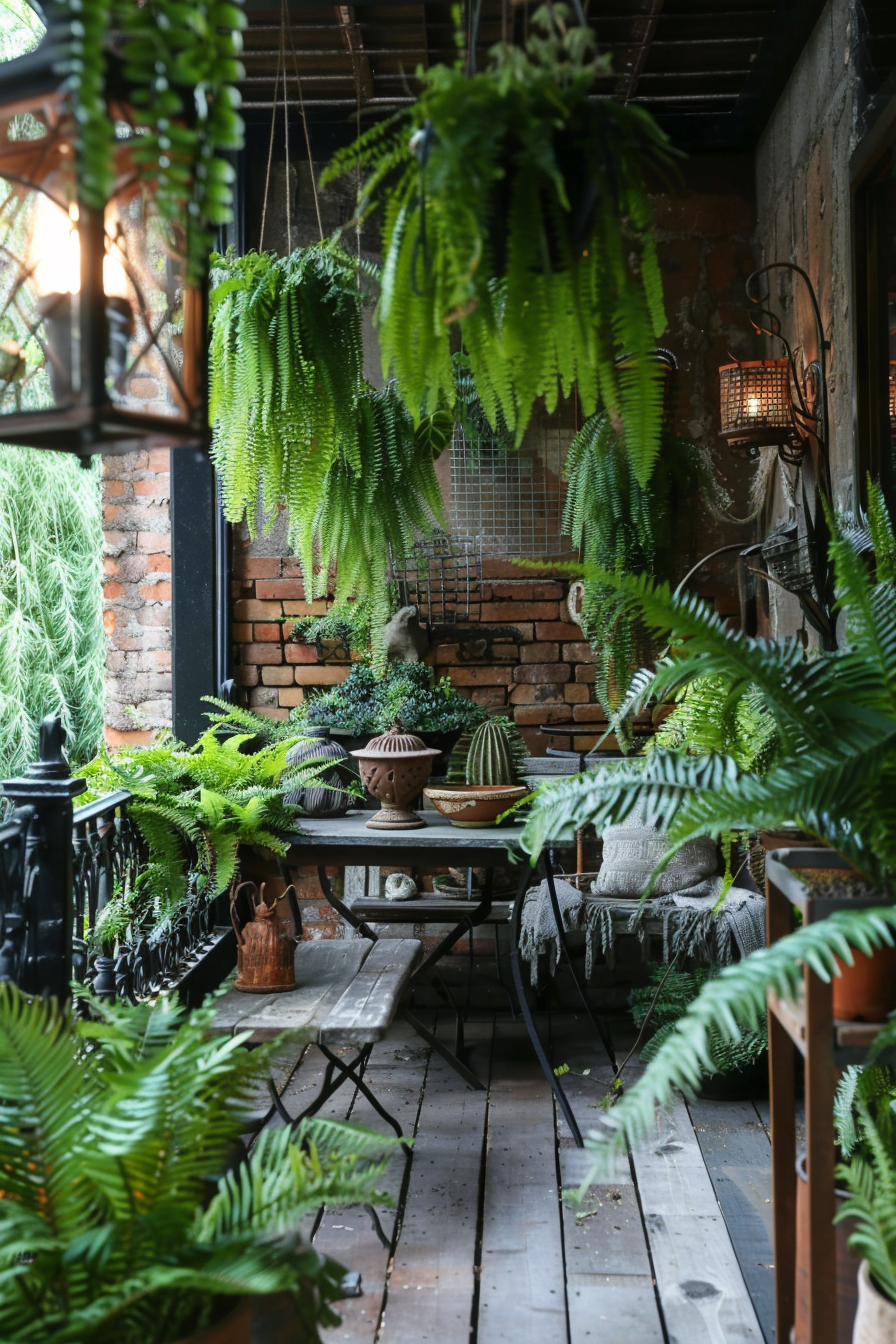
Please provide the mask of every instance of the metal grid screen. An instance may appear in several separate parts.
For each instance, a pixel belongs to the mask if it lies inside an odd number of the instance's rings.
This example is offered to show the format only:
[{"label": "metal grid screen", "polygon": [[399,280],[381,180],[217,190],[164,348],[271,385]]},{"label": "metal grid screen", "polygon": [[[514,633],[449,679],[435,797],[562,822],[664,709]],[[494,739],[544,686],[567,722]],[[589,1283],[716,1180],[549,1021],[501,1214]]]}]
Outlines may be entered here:
[{"label": "metal grid screen", "polygon": [[458,425],[451,446],[451,488],[449,514],[454,535],[479,539],[483,557],[515,558],[545,558],[571,554],[570,540],[562,535],[561,526],[566,487],[561,476],[567,449],[575,431],[574,412],[568,404],[552,416],[537,412],[519,450],[507,449],[490,437],[468,438]]}]

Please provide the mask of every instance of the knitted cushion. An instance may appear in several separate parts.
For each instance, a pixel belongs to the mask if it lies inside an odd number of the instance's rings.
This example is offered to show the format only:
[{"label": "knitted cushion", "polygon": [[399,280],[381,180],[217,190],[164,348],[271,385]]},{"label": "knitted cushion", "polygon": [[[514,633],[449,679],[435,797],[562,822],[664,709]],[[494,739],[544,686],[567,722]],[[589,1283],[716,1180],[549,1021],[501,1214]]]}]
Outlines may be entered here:
[{"label": "knitted cushion", "polygon": [[[641,811],[637,806],[623,824],[607,827],[603,834],[603,861],[594,889],[598,894],[640,898],[645,892],[650,875],[669,848],[667,836],[656,828],[643,823]],[[701,837],[688,842],[661,873],[652,891],[657,896],[677,892],[693,886],[716,873],[718,868],[718,852],[715,840]]]}]

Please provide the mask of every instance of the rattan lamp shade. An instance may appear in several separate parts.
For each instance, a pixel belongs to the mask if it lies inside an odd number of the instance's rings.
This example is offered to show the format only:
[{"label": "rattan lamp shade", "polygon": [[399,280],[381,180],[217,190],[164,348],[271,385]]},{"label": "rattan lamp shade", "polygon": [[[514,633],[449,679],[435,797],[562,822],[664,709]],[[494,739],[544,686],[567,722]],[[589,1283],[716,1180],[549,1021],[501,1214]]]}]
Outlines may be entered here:
[{"label": "rattan lamp shade", "polygon": [[787,358],[781,360],[734,363],[720,367],[721,435],[731,447],[787,444],[794,434],[790,365]]}]

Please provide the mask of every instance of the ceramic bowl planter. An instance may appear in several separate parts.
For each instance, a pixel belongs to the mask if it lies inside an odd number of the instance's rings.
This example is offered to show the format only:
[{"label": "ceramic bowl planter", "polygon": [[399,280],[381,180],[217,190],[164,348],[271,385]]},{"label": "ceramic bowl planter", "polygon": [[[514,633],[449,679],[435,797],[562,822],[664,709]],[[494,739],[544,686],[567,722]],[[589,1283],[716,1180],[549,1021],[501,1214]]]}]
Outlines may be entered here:
[{"label": "ceramic bowl planter", "polygon": [[868,1262],[862,1260],[858,1278],[858,1307],[851,1344],[891,1344],[896,1338],[896,1304],[884,1296],[875,1285],[871,1277]]},{"label": "ceramic bowl planter", "polygon": [[367,824],[369,829],[402,830],[424,827],[427,823],[409,806],[419,795],[431,772],[433,759],[439,755],[438,749],[427,748],[419,737],[404,732],[397,720],[388,731],[371,740],[366,747],[351,753],[358,761],[362,781],[367,789],[381,804],[380,809]]},{"label": "ceramic bowl planter", "polygon": [[454,825],[460,827],[496,826],[498,817],[528,794],[530,790],[526,785],[467,785],[436,788],[427,788],[424,792],[435,808]]}]

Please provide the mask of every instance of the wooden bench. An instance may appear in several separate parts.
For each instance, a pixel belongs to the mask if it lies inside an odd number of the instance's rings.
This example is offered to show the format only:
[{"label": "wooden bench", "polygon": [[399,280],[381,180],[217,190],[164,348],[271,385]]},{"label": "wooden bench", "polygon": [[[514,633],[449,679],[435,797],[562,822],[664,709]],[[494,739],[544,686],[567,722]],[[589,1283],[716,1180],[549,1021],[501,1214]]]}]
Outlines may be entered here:
[{"label": "wooden bench", "polygon": [[[385,1037],[424,950],[417,939],[390,939],[374,943],[362,938],[298,943],[295,955],[296,989],[282,993],[252,994],[238,991],[231,985],[218,1003],[212,1029],[218,1035],[249,1033],[248,1045],[259,1044],[287,1032],[300,1032],[317,1045],[327,1061],[322,1087],[314,1102],[298,1116],[289,1116],[274,1085],[270,1084],[272,1107],[288,1125],[315,1113],[344,1082],[351,1080],[402,1139],[403,1135],[398,1122],[387,1112],[363,1080],[364,1069],[373,1045]],[[358,1052],[349,1062],[334,1052],[349,1049]]]}]

